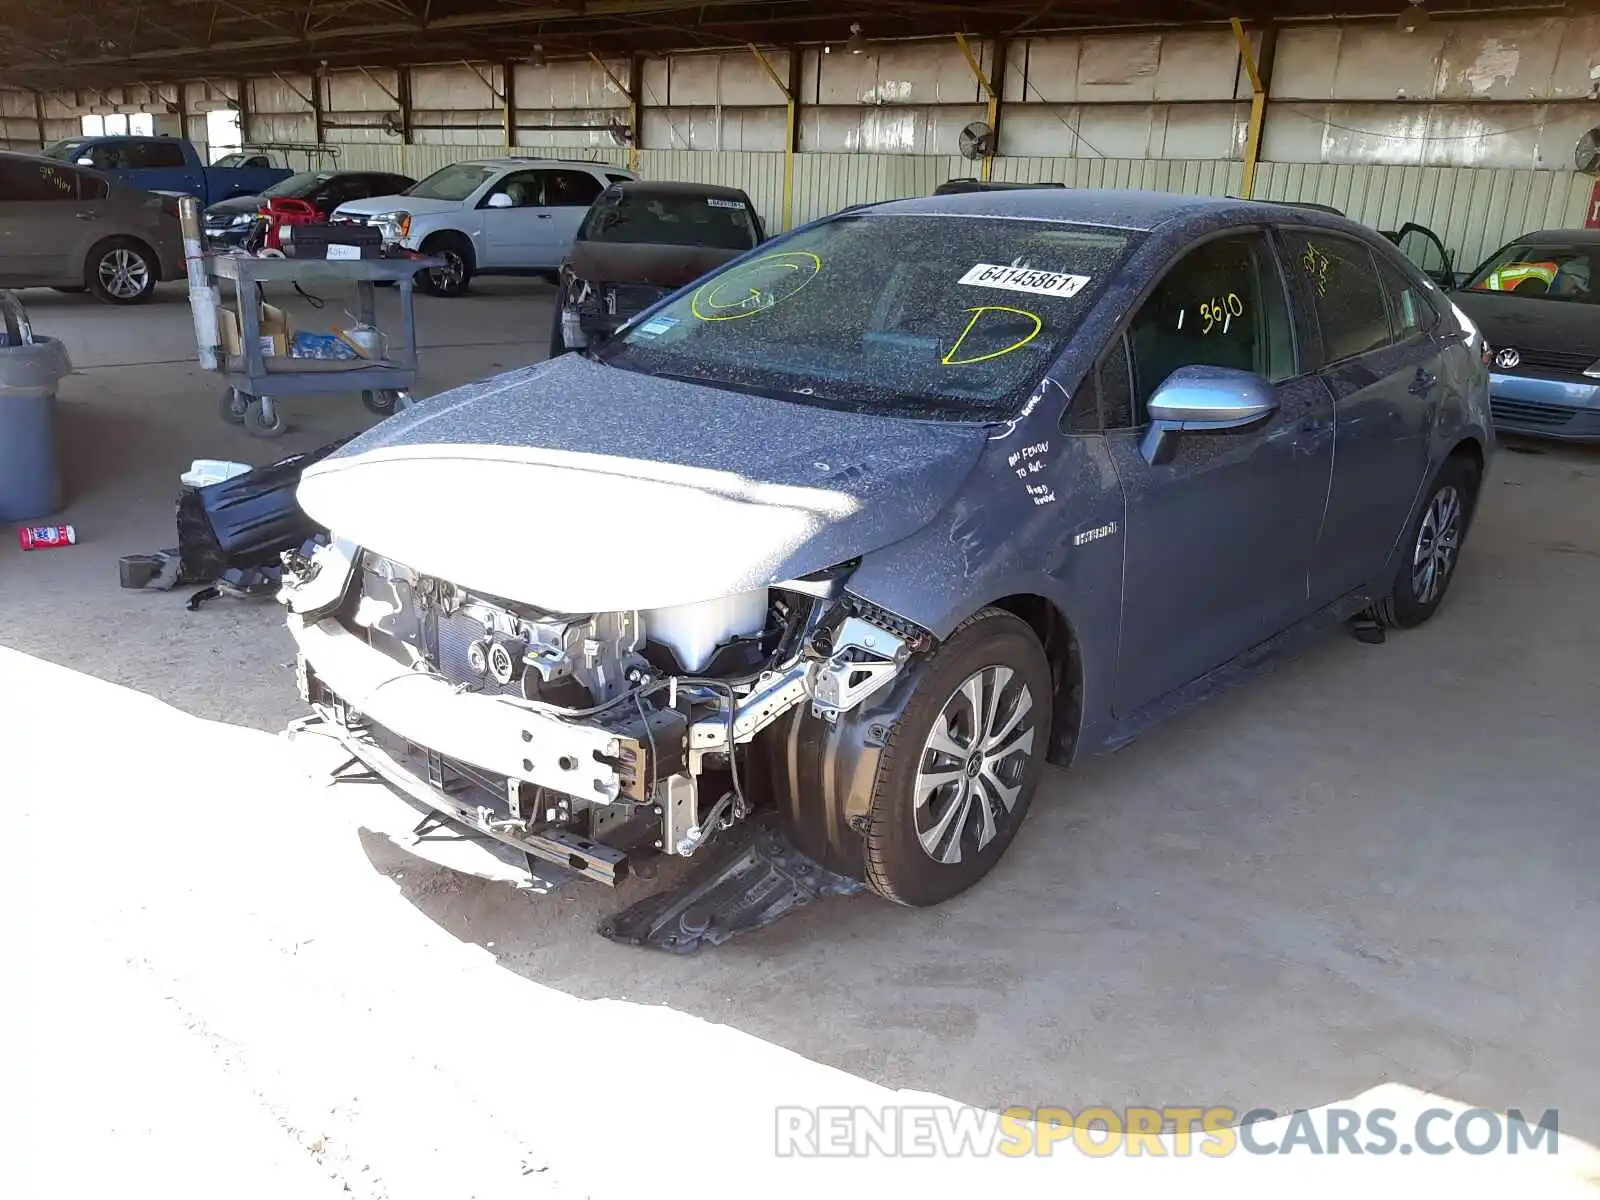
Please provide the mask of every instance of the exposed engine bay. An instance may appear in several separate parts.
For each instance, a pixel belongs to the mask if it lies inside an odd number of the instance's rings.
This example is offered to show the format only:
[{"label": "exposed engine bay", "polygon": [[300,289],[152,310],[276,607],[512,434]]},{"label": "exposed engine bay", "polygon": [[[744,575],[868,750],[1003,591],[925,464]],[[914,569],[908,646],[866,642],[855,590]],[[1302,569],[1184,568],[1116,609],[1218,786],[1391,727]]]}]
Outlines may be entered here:
[{"label": "exposed engine bay", "polygon": [[298,649],[301,694],[358,760],[416,801],[526,854],[614,886],[627,876],[630,856],[642,851],[692,856],[716,833],[747,818],[759,799],[747,790],[746,753],[764,730],[802,704],[817,721],[833,722],[888,684],[931,639],[924,632],[845,593],[843,568],[753,591],[669,608],[596,613],[555,613],[512,600],[481,595],[337,540],[288,559],[282,594]]}]

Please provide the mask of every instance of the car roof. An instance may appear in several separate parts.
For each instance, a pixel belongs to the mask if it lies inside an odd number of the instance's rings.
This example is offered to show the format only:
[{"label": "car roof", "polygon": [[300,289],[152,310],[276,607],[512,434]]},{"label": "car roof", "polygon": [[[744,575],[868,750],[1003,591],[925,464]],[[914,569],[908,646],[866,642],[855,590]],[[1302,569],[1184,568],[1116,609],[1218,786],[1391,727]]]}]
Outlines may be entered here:
[{"label": "car roof", "polygon": [[1524,234],[1510,240],[1507,245],[1530,243],[1550,242],[1585,245],[1600,245],[1600,228],[1585,228],[1583,229],[1563,229],[1543,230]]},{"label": "car roof", "polygon": [[522,167],[571,167],[625,174],[632,177],[633,172],[607,163],[584,160],[570,160],[525,156],[499,156],[485,159],[463,160],[459,165],[490,166],[499,168]]},{"label": "car roof", "polygon": [[622,183],[615,183],[611,186],[631,195],[647,194],[698,197],[715,197],[744,201],[749,199],[742,189],[719,185],[680,181],[665,181],[633,179]]},{"label": "car roof", "polygon": [[[1285,214],[1284,206],[1241,200],[1150,191],[1084,188],[1023,188],[964,192],[887,202],[871,206],[874,214],[992,216],[1005,218],[1047,220],[1114,227],[1138,231],[1151,231],[1167,223],[1210,214],[1229,213],[1266,220],[1281,221]],[[1301,216],[1322,216],[1314,210],[1303,210]]]}]

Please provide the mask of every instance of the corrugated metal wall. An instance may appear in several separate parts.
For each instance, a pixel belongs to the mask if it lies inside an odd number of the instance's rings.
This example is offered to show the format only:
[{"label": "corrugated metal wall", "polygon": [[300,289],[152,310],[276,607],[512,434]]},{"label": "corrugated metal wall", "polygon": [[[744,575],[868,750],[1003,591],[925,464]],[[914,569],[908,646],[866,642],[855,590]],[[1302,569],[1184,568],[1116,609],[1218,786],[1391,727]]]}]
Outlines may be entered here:
[{"label": "corrugated metal wall", "polygon": [[[1436,229],[1463,264],[1533,226],[1581,224],[1591,181],[1570,170],[1573,143],[1600,118],[1600,16],[1514,20],[1434,20],[1425,31],[1403,37],[1387,23],[1330,23],[1280,28],[1256,188],[1260,197],[1325,202],[1384,229],[1415,219]],[[999,156],[991,163],[995,179],[1225,195],[1240,193],[1250,85],[1229,30],[1201,29],[1014,38],[999,72],[992,43],[972,47],[999,87]],[[626,60],[355,69],[250,80],[244,102],[247,141],[311,142],[319,133],[342,149],[341,164],[422,176],[454,160],[513,152],[625,164],[631,157],[612,132],[633,120]],[[852,204],[927,193],[947,177],[979,174],[982,165],[956,155],[961,126],[985,115],[985,97],[955,41],[875,44],[863,55],[818,46],[766,52],[778,79],[798,79],[792,214],[796,224]],[[773,231],[784,225],[784,90],[748,47],[714,52],[647,57],[641,61],[637,160],[644,175],[744,187]],[[0,89],[0,141],[15,146],[76,134],[85,111],[176,111],[177,90],[172,85],[46,95],[40,124],[31,94]],[[208,108],[238,104],[233,80],[182,84],[189,136],[203,142]],[[402,97],[410,92],[410,144],[402,144]]]}]

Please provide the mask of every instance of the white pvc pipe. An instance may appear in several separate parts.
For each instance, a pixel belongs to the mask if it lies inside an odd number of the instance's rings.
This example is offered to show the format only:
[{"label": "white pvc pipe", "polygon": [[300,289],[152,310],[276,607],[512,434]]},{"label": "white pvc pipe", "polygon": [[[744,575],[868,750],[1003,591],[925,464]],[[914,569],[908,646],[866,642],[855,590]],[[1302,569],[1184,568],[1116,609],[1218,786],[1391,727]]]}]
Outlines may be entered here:
[{"label": "white pvc pipe", "polygon": [[179,216],[189,287],[189,295],[200,365],[207,370],[217,370],[219,363],[217,351],[220,340],[217,313],[220,298],[216,288],[208,284],[203,263],[205,251],[202,243],[199,200],[191,195],[179,199]]}]

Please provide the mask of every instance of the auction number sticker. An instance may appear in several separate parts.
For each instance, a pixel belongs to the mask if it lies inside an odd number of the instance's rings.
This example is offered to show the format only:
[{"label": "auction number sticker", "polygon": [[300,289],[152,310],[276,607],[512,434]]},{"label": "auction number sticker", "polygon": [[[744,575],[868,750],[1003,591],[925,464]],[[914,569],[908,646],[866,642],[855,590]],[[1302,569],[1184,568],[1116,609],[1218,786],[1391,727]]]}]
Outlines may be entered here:
[{"label": "auction number sticker", "polygon": [[960,284],[1052,296],[1073,297],[1091,281],[1089,276],[982,263],[978,263],[959,279]]},{"label": "auction number sticker", "polygon": [[709,207],[739,210],[745,210],[746,206],[743,202],[735,200],[731,200],[713,197],[708,197],[706,201]]}]

